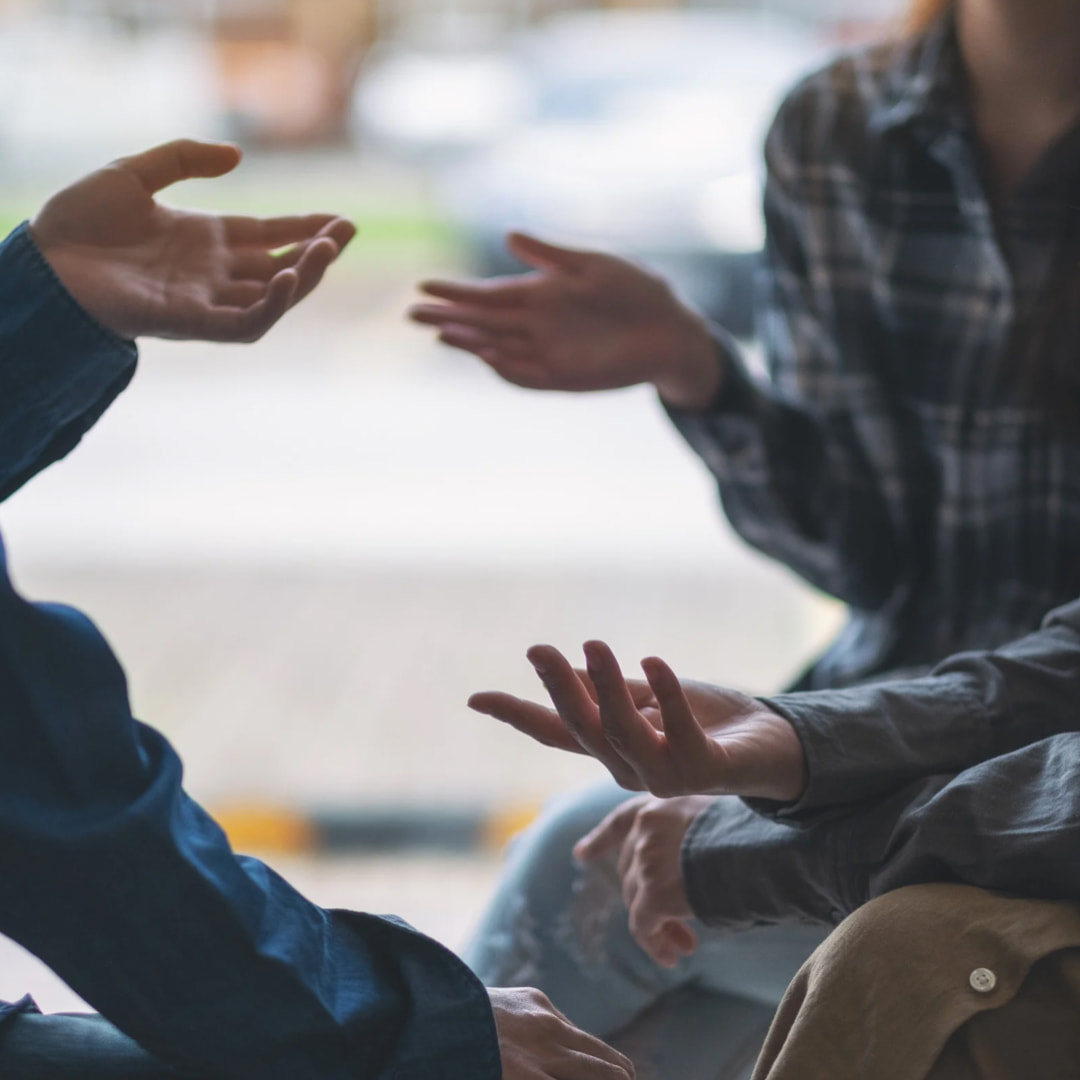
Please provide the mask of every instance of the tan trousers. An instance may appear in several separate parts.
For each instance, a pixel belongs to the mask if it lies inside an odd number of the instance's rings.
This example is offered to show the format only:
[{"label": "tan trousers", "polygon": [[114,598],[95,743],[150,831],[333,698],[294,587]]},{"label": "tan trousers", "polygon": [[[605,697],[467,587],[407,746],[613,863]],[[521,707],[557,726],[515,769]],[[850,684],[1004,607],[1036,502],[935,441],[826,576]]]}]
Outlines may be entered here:
[{"label": "tan trousers", "polygon": [[754,1080],[1069,1080],[1080,1077],[1080,904],[1016,899],[961,885],[925,885],[899,890],[871,902],[842,923],[797,974],[779,1008],[754,1073]]}]

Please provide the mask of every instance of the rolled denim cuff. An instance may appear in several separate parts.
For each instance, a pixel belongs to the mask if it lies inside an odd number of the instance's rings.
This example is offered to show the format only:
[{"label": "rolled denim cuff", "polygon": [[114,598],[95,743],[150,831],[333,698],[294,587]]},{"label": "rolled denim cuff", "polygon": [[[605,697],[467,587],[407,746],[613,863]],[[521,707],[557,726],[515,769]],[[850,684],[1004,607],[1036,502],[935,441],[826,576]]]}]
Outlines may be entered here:
[{"label": "rolled denim cuff", "polygon": [[8,497],[32,476],[70,451],[132,379],[138,359],[135,343],[121,339],[92,318],[69,293],[42,254],[24,223],[0,244],[0,500]]}]

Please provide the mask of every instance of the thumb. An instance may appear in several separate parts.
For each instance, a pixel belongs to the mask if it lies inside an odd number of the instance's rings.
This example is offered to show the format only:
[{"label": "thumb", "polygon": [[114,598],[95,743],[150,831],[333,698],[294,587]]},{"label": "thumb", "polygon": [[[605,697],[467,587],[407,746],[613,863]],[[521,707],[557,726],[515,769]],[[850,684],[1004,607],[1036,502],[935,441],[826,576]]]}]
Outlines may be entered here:
[{"label": "thumb", "polygon": [[697,935],[686,920],[665,919],[647,936],[643,936],[639,943],[649,956],[663,968],[674,968],[680,960],[693,954],[697,947]]},{"label": "thumb", "polygon": [[574,854],[577,859],[584,862],[592,861],[620,848],[627,837],[636,819],[640,800],[635,798],[618,807],[577,843],[574,848]]},{"label": "thumb", "polygon": [[578,250],[557,246],[520,232],[510,232],[506,241],[508,250],[521,261],[536,269],[574,273],[580,270],[589,253]]},{"label": "thumb", "polygon": [[119,160],[117,164],[136,176],[151,195],[175,183],[192,178],[211,178],[221,176],[233,170],[241,160],[241,150],[230,144],[200,142],[183,138]]}]

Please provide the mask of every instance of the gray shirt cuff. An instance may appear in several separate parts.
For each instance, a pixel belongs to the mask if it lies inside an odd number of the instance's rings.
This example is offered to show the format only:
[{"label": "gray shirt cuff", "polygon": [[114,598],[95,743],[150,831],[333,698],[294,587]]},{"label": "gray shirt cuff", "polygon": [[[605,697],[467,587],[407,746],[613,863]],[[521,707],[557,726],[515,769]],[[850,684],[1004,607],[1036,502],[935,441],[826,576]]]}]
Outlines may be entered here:
[{"label": "gray shirt cuff", "polygon": [[799,829],[759,816],[738,798],[721,797],[699,815],[689,829],[682,845],[682,866],[688,901],[696,916],[708,925],[736,931],[783,923],[833,926],[867,899],[869,870],[860,854],[861,847],[846,821],[830,828]]}]

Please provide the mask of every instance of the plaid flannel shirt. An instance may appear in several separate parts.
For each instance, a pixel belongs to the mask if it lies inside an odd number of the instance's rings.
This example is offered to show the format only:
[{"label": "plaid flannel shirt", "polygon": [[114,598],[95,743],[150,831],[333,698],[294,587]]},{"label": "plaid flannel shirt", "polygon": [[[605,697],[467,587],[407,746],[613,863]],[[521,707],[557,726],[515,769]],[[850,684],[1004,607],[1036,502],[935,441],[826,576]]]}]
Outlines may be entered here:
[{"label": "plaid flannel shirt", "polygon": [[[836,642],[797,684],[804,689],[846,685],[898,671],[919,670],[956,651],[993,647],[1033,630],[1048,610],[1080,594],[1080,433],[1053,427],[1015,380],[1002,375],[1040,319],[1063,249],[1079,232],[1073,193],[1080,178],[1080,132],[1062,138],[1004,205],[994,207],[987,193],[951,17],[920,38],[891,43],[845,57],[800,84],[782,106],[767,141],[765,209],[768,233],[759,328],[771,378],[759,383],[743,367],[734,343],[717,331],[729,362],[719,398],[702,413],[671,411],[677,426],[715,474],[727,515],[743,539],[850,606],[850,620]],[[1047,339],[1045,348],[1075,348],[1080,363],[1080,342]]]}]

